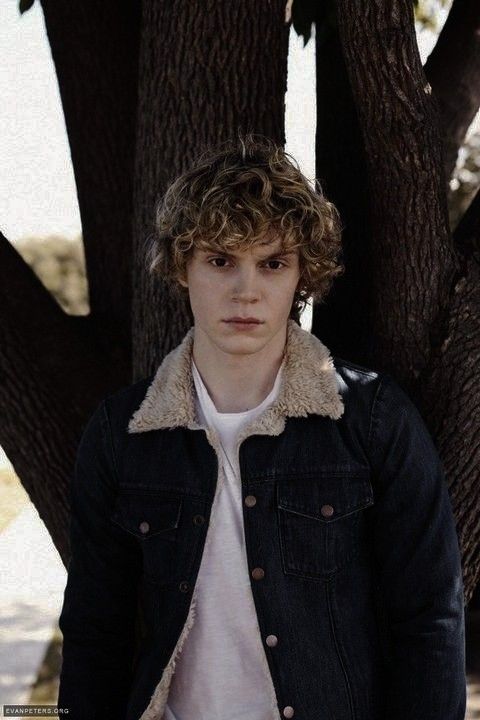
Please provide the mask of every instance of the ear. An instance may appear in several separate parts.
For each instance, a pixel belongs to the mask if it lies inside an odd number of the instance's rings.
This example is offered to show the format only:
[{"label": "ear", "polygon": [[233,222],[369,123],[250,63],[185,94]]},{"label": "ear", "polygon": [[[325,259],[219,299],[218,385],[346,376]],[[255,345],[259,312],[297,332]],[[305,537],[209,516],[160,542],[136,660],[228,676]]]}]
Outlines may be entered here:
[{"label": "ear", "polygon": [[178,271],[176,275],[176,279],[179,284],[183,287],[188,289],[188,282],[186,268],[184,268],[183,271]]}]

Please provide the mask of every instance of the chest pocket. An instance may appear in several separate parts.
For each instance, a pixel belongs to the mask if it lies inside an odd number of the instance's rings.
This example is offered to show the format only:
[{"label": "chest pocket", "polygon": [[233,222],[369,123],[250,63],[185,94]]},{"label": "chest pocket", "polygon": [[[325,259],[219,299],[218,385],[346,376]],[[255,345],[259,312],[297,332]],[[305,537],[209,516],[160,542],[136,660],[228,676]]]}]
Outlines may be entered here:
[{"label": "chest pocket", "polygon": [[182,498],[162,493],[149,493],[120,491],[118,496],[110,519],[125,531],[134,535],[137,539],[141,547],[143,559],[143,569],[145,578],[156,583],[164,584],[175,580],[178,572],[178,532],[182,509]]},{"label": "chest pocket", "polygon": [[277,505],[279,532],[283,569],[285,573],[308,578],[326,578],[336,573],[353,561],[365,541],[365,509],[374,504],[373,493],[368,474],[357,471],[346,471],[339,473],[319,473],[307,478],[303,476],[290,476],[279,479],[277,485]]}]

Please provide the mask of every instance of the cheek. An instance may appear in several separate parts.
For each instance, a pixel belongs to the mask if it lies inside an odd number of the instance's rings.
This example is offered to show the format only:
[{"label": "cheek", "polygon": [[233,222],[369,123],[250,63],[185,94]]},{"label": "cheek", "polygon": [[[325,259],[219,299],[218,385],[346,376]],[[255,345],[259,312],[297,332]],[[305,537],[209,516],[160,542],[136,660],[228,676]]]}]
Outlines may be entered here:
[{"label": "cheek", "polygon": [[204,308],[211,310],[215,303],[217,297],[219,299],[223,292],[222,284],[220,280],[216,278],[209,277],[199,273],[198,275],[192,274],[189,284],[190,302],[193,309],[201,310]]},{"label": "cheek", "polygon": [[299,278],[296,275],[285,278],[285,281],[276,285],[272,286],[272,295],[275,299],[275,302],[282,303],[285,305],[289,305],[293,299]]}]

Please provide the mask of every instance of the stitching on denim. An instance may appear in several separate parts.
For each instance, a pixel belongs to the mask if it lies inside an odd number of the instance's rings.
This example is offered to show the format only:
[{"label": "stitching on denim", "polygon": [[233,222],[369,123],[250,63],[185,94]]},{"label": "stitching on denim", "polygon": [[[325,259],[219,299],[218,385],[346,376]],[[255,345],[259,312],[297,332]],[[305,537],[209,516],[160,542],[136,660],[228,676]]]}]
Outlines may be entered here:
[{"label": "stitching on denim", "polygon": [[[102,403],[102,408],[108,431],[108,444],[110,448],[111,457],[114,470],[117,481],[117,485],[119,485],[120,479],[119,471],[114,449],[110,420],[107,409],[106,400],[105,398]],[[102,424],[102,434],[103,432],[103,422]]]},{"label": "stitching on denim", "polygon": [[370,414],[370,418],[368,434],[368,446],[369,454],[371,451],[372,444],[373,438],[373,426],[375,410],[379,397],[381,393],[384,388],[384,382],[388,376],[386,372],[380,376],[380,379],[376,389],[372,403]]},{"label": "stitching on denim", "polygon": [[331,602],[331,594],[333,594],[334,588],[333,582],[328,582],[325,586],[326,595],[329,618],[335,647],[336,651],[342,670],[344,676],[348,699],[349,703],[351,720],[355,720],[355,715],[350,684],[347,671],[340,650],[335,629],[335,624],[333,616],[333,612]]}]

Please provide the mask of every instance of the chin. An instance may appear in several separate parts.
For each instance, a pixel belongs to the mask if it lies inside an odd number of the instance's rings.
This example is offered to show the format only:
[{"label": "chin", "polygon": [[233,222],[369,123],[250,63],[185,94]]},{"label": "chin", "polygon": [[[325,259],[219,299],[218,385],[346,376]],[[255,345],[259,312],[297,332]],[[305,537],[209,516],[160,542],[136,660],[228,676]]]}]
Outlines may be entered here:
[{"label": "chin", "polygon": [[218,344],[224,352],[241,355],[244,354],[250,354],[259,350],[265,345],[265,338],[241,337],[235,337],[231,336],[229,337],[225,337],[219,338]]}]

